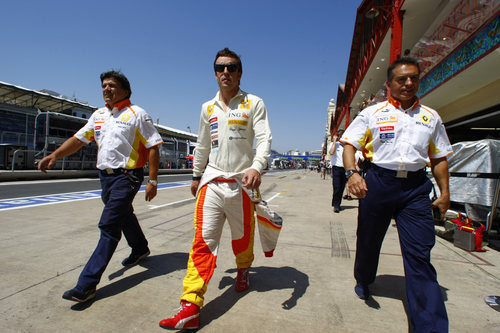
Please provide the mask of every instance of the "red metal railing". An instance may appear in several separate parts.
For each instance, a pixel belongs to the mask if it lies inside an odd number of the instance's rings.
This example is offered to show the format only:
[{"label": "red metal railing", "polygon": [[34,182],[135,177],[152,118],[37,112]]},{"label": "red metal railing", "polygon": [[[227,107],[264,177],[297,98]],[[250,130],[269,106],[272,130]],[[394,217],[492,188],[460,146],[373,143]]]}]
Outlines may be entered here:
[{"label": "red metal railing", "polygon": [[448,55],[471,36],[500,9],[500,0],[462,0],[457,5],[443,21],[433,33],[430,37],[425,37],[420,39],[415,46],[411,55],[420,60],[420,66],[423,77],[443,60]]}]

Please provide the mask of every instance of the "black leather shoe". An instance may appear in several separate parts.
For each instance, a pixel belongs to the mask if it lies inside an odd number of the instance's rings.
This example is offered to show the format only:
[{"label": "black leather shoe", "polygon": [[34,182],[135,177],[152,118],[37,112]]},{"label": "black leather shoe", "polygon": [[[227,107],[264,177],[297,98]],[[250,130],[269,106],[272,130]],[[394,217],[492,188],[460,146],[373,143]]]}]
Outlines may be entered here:
[{"label": "black leather shoe", "polygon": [[147,249],[147,251],[141,254],[137,254],[133,252],[130,255],[130,256],[122,261],[122,265],[125,266],[132,266],[137,264],[143,259],[147,257],[150,253],[149,249]]},{"label": "black leather shoe", "polygon": [[96,289],[94,288],[88,290],[84,292],[79,291],[76,287],[72,289],[65,292],[64,293],[62,297],[64,299],[82,303],[94,298],[95,296]]},{"label": "black leather shoe", "polygon": [[334,207],[334,211],[335,213],[339,213],[340,211],[340,207]]},{"label": "black leather shoe", "polygon": [[355,292],[357,296],[361,299],[365,300],[369,298],[370,294],[368,286],[360,283],[357,283],[354,289]]}]

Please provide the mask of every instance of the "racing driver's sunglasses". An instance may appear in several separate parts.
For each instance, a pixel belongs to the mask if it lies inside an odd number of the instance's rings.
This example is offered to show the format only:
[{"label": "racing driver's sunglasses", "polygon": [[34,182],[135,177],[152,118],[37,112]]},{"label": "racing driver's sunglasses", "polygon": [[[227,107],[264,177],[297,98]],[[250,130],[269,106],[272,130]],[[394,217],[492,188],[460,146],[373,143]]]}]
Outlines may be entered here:
[{"label": "racing driver's sunglasses", "polygon": [[235,72],[240,69],[240,68],[239,64],[214,64],[214,68],[215,72],[224,72],[224,71],[227,66],[228,71],[232,73]]}]

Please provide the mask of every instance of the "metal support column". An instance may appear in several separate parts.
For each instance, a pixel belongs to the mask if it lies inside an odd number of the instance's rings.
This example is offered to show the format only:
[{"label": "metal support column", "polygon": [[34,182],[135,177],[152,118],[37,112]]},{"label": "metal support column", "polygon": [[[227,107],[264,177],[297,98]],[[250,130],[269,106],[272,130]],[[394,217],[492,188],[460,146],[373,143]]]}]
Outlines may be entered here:
[{"label": "metal support column", "polygon": [[392,10],[391,38],[390,51],[390,64],[401,57],[402,41],[402,35],[403,19],[404,11],[400,10],[400,5],[395,4]]}]

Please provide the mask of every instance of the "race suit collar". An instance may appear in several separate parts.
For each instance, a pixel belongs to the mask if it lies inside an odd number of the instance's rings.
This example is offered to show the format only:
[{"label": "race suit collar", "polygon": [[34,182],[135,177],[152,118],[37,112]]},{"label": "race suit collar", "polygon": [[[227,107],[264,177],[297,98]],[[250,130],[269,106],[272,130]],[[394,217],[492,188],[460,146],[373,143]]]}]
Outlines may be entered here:
[{"label": "race suit collar", "polygon": [[[406,111],[401,107],[401,103],[397,100],[391,96],[389,96],[388,102],[395,107],[404,111]],[[415,100],[413,104],[409,109],[413,110],[417,108],[419,105],[419,99],[416,95],[415,98]]]},{"label": "race suit collar", "polygon": [[[232,100],[237,97],[246,94],[245,92],[240,89],[239,89],[236,95],[231,98],[231,100]],[[220,101],[220,91],[217,91],[217,92],[214,98],[215,101]]]},{"label": "race suit collar", "polygon": [[[129,99],[127,98],[114,104],[113,110],[115,108],[117,108],[119,111],[128,106],[132,104],[131,103]],[[111,110],[110,106],[106,103],[105,106],[109,109]]]},{"label": "race suit collar", "polygon": [[[231,98],[230,102],[236,98],[240,97],[244,96],[243,97],[247,95],[248,94],[240,89],[239,89],[236,95]],[[218,91],[213,99],[215,103],[220,103],[220,91]]]}]

